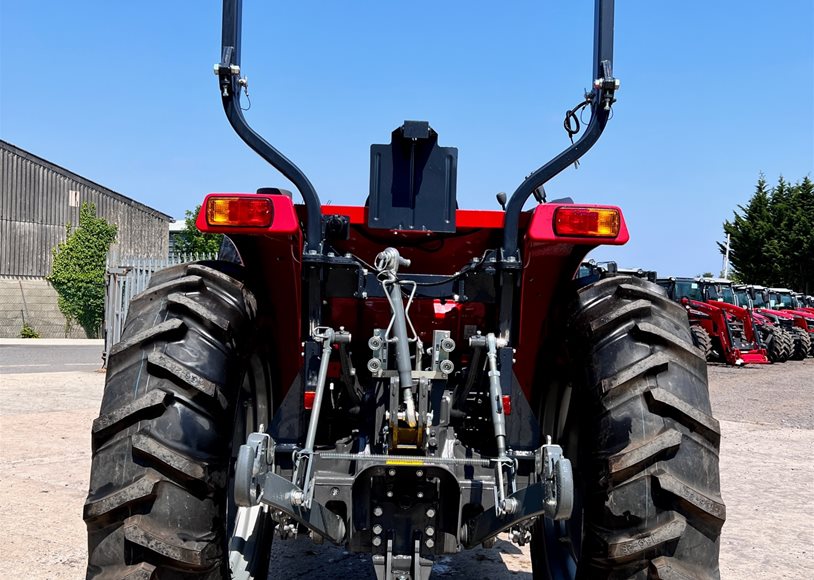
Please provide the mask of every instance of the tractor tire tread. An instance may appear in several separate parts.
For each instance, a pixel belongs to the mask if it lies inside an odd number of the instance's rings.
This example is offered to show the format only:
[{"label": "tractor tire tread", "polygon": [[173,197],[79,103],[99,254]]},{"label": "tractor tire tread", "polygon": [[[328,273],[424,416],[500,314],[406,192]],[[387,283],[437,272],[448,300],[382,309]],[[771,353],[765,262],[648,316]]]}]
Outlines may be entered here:
[{"label": "tractor tire tread", "polygon": [[700,350],[705,360],[709,360],[712,350],[712,340],[707,331],[699,325],[691,325],[690,329],[692,336],[694,345]]},{"label": "tractor tire tread", "polygon": [[791,332],[791,335],[793,339],[793,351],[790,358],[794,360],[803,360],[808,357],[811,349],[811,339],[808,333],[802,328],[798,327],[794,327]]},{"label": "tractor tire tread", "polygon": [[666,557],[662,556],[654,559],[651,563],[649,577],[658,580],[711,580],[713,577],[703,571],[699,570],[695,567],[688,566],[674,558]]},{"label": "tractor tire tread", "polygon": [[110,494],[94,500],[88,500],[84,506],[83,515],[86,520],[103,516],[132,504],[155,496],[157,484],[162,480],[162,476],[156,471],[148,468],[142,476],[128,486],[116,490]]},{"label": "tractor tire tread", "polygon": [[154,580],[157,578],[156,573],[156,567],[150,564],[143,562],[137,565],[121,566],[108,567],[102,572],[89,576],[89,580]]},{"label": "tractor tire tread", "polygon": [[608,457],[608,471],[611,477],[618,478],[622,477],[632,469],[641,470],[642,467],[654,464],[664,455],[678,448],[681,443],[683,436],[681,432],[676,429],[668,428],[646,441],[633,443],[621,451]]},{"label": "tractor tire tread", "polygon": [[228,402],[222,391],[222,386],[215,383],[198,374],[168,355],[157,352],[149,352],[146,362],[157,370],[164,371],[173,382],[186,389],[192,389],[217,402],[220,409],[224,410],[228,407]]},{"label": "tractor tire tread", "polygon": [[588,451],[580,451],[580,470],[590,469],[600,476],[585,489],[583,543],[578,576],[594,578],[643,578],[654,572],[668,574],[697,566],[712,578],[718,578],[718,551],[725,510],[720,494],[718,463],[720,424],[711,415],[705,356],[693,343],[686,309],[670,300],[662,288],[640,278],[616,276],[578,289],[570,324],[568,347],[577,369],[581,369],[586,397],[581,403],[582,424],[589,440]]},{"label": "tractor tire tread", "polygon": [[[91,479],[84,512],[88,533],[88,579],[196,578],[210,580],[228,575],[227,544],[220,527],[224,517],[230,446],[232,439],[231,418],[245,351],[251,345],[253,320],[256,315],[256,301],[240,279],[239,265],[210,263],[178,265],[155,273],[147,290],[138,295],[131,304],[121,342],[112,348],[100,413],[93,426]],[[220,273],[219,268],[236,276]]]},{"label": "tractor tire tread", "polygon": [[167,527],[153,522],[149,516],[139,514],[126,518],[123,525],[125,538],[130,542],[141,546],[174,562],[194,570],[208,570],[217,565],[219,547],[212,543],[210,538],[197,539],[183,538],[178,534],[169,532]]},{"label": "tractor tire tread", "polygon": [[156,416],[162,414],[173,399],[172,393],[159,389],[154,389],[129,403],[95,419],[92,424],[92,433],[95,438],[103,437],[108,432],[121,429],[124,424],[132,424],[147,416]]},{"label": "tractor tire tread", "polygon": [[110,357],[112,357],[134,347],[139,347],[147,343],[163,338],[167,335],[173,333],[179,334],[186,330],[186,324],[181,319],[172,319],[161,322],[156,325],[141,331],[127,338],[124,338],[110,349]]}]

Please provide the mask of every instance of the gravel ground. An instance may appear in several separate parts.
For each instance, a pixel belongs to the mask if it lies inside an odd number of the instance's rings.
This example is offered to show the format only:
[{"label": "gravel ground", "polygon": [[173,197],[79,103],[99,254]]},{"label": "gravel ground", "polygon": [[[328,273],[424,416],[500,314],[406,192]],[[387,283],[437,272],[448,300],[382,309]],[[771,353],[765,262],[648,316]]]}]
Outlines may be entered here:
[{"label": "gravel ground", "polygon": [[[722,493],[728,507],[721,545],[721,571],[723,580],[793,578],[814,578],[814,461],[810,458],[814,443],[814,359],[777,365],[751,366],[739,369],[710,365],[709,370],[713,408],[723,430],[721,460]],[[0,526],[7,539],[0,555],[0,577],[56,580],[83,578],[86,554],[84,525],[81,518],[90,461],[90,424],[97,414],[104,380],[103,374],[88,372],[59,372],[36,374],[4,374],[0,380]],[[273,555],[279,569],[286,570],[269,578],[374,578],[368,558],[328,545],[316,546],[304,539],[276,542]],[[531,579],[527,547],[521,548],[501,539],[492,550],[472,550],[436,561],[433,578]]]}]

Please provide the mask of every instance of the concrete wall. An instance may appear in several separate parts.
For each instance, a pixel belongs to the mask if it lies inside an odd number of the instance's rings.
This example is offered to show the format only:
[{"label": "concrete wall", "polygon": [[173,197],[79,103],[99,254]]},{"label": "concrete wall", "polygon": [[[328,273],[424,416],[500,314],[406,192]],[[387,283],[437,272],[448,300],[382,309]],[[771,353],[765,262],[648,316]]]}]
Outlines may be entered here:
[{"label": "concrete wall", "polygon": [[87,338],[81,326],[75,325],[71,329],[67,329],[67,321],[57,307],[57,293],[47,281],[40,279],[0,279],[0,338],[13,338],[18,337],[25,321],[44,338]]}]

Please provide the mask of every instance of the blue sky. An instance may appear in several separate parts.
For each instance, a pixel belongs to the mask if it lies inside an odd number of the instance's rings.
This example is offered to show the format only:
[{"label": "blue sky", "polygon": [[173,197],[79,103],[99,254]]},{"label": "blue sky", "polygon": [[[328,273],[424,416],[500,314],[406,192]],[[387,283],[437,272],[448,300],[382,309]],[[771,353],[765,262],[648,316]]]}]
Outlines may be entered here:
[{"label": "blue sky", "polygon": [[[369,185],[369,144],[388,142],[390,131],[406,119],[428,120],[439,133],[441,145],[459,147],[459,203],[464,208],[495,208],[494,194],[513,191],[523,178],[569,143],[561,125],[564,111],[576,104],[591,80],[592,2],[588,0],[544,0],[505,3],[470,1],[277,2],[245,0],[243,69],[250,81],[250,123],[305,170],[325,202],[362,204]],[[592,256],[670,274],[694,274],[721,269],[715,241],[722,238],[721,225],[751,194],[760,171],[773,183],[781,174],[792,181],[814,173],[814,1],[786,0],[780,2],[687,0],[683,2],[617,1],[615,74],[623,81],[617,104],[606,132],[577,170],[569,169],[548,184],[549,198],[571,196],[578,201],[619,204],[624,210],[632,236],[627,247],[599,250]],[[237,139],[223,116],[212,66],[219,59],[220,3],[216,0],[113,2],[89,1],[2,0],[0,20],[0,137],[164,212],[180,217],[211,191],[253,191],[259,186],[285,185],[281,177]]]}]

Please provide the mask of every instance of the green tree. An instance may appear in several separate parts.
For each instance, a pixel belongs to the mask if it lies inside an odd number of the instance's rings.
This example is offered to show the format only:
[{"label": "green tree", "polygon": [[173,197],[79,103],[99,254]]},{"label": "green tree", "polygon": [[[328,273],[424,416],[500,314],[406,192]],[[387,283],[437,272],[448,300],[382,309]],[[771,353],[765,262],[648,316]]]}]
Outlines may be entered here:
[{"label": "green tree", "polygon": [[73,230],[71,224],[66,225],[66,240],[52,250],[54,258],[51,274],[47,278],[58,292],[58,307],[70,322],[76,321],[82,327],[89,338],[97,338],[104,315],[105,281],[106,261],[108,250],[116,238],[117,228],[96,215],[95,205],[86,202],[81,205],[78,226]]},{"label": "green tree", "polygon": [[175,252],[182,254],[217,254],[220,248],[223,236],[222,234],[208,234],[200,232],[195,225],[196,218],[201,208],[200,204],[193,210],[185,210],[185,228],[178,233],[175,243]]},{"label": "green tree", "polygon": [[[805,292],[814,291],[814,185],[808,177],[797,183],[791,184],[781,177],[775,187],[768,188],[765,178],[761,174],[755,192],[745,207],[739,205],[732,221],[726,220],[723,225],[724,233],[731,236],[730,262],[737,279],[750,283],[774,286],[786,286]],[[718,242],[720,251],[725,253],[725,243]]]}]

